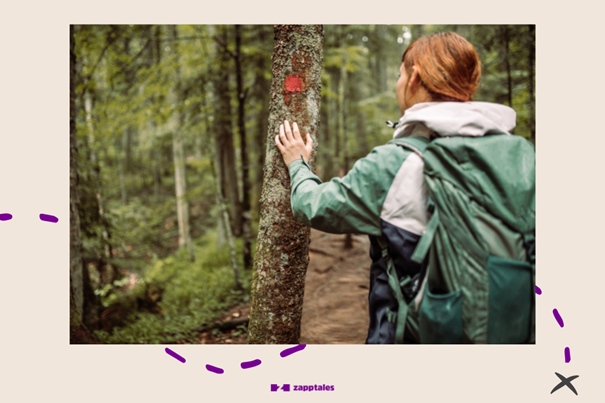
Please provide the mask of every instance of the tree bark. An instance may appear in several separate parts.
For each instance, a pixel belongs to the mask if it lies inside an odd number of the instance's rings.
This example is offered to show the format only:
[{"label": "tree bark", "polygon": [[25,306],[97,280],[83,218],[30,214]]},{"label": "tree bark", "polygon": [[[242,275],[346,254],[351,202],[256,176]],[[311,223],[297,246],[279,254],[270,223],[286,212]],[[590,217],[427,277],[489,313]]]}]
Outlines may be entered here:
[{"label": "tree bark", "polygon": [[75,43],[74,32],[74,26],[70,24],[70,297],[70,343],[87,342],[92,342],[96,341],[84,324],[82,319],[86,317],[84,309],[85,305],[84,295],[85,281],[85,275],[81,252],[82,246],[80,227],[77,162],[76,99],[75,87],[76,65],[76,58],[74,50]]},{"label": "tree bark", "polygon": [[[102,284],[112,284],[117,278],[118,274],[111,263],[107,263],[113,258],[110,241],[111,237],[107,222],[104,215],[103,202],[101,191],[101,177],[96,146],[94,126],[92,115],[93,104],[90,90],[87,90],[84,95],[84,100],[88,133],[88,142],[90,150],[90,157],[93,168],[94,175],[95,191],[98,207],[98,213],[103,228],[102,233],[102,237],[105,259],[101,259],[101,264],[98,268]],[[122,191],[123,203],[126,204],[124,200],[125,196],[121,164],[120,166],[120,180]]]},{"label": "tree bark", "polygon": [[[339,96],[338,100],[339,110],[339,137],[343,139],[343,175],[346,175],[349,169],[348,137],[348,134],[346,128],[346,111],[345,104],[347,80],[347,69],[346,65],[347,61],[346,46],[346,25],[341,25],[341,62],[339,86]],[[349,249],[353,247],[352,234],[346,234],[344,238],[344,248]]]},{"label": "tree bark", "polygon": [[387,85],[387,66],[386,53],[384,47],[386,42],[387,26],[382,24],[376,26],[376,39],[378,43],[378,47],[376,55],[376,73],[375,77],[377,81],[377,87],[379,92],[382,93],[388,90]]},{"label": "tree bark", "polygon": [[[254,195],[257,202],[260,198],[262,188],[263,176],[263,169],[265,162],[266,153],[264,140],[267,132],[269,96],[271,82],[265,78],[264,74],[269,68],[264,55],[259,55],[256,64],[257,69],[255,85],[256,89],[256,97],[261,105],[261,109],[257,119],[257,123],[255,141],[257,154],[256,167],[257,165],[254,181],[255,190]],[[265,27],[261,25],[257,29],[259,42],[264,44],[267,35],[265,31]],[[260,204],[257,204],[254,211],[260,215]]]},{"label": "tree bark", "polygon": [[229,90],[229,64],[230,56],[223,46],[227,43],[227,32],[225,27],[221,25],[218,29],[217,37],[221,37],[216,46],[218,57],[217,69],[214,75],[214,89],[216,99],[215,103],[216,107],[215,116],[216,150],[218,154],[221,174],[220,178],[223,195],[229,205],[232,231],[235,236],[239,237],[242,233],[241,206],[239,198],[237,175],[235,165],[235,157],[232,127],[231,97]]},{"label": "tree bark", "polygon": [[242,210],[243,248],[243,255],[244,269],[252,269],[251,243],[251,227],[249,170],[248,153],[246,141],[245,118],[245,97],[243,85],[243,76],[241,64],[241,25],[235,25],[235,38],[236,42],[235,55],[238,101],[238,123],[240,138],[240,150],[242,165]]},{"label": "tree bark", "polygon": [[505,67],[507,75],[507,98],[509,106],[513,109],[513,104],[512,83],[511,70],[509,56],[509,42],[510,42],[508,25],[502,28],[503,32],[504,50],[504,55]]},{"label": "tree bark", "polygon": [[73,25],[70,25],[70,135],[70,252],[70,290],[73,297],[74,303],[70,308],[77,311],[75,316],[71,315],[72,319],[76,317],[82,322],[83,305],[84,301],[83,292],[83,265],[81,255],[82,244],[80,231],[78,187],[77,160],[77,144],[76,117],[77,111],[75,101],[76,98],[75,91],[76,57],[74,51],[74,40]]},{"label": "tree bark", "polygon": [[[315,146],[318,131],[321,94],[321,70],[323,62],[323,27],[319,25],[294,26],[290,25],[276,25],[273,57],[271,98],[266,160],[261,201],[261,214],[251,293],[251,310],[248,340],[249,344],[297,344],[300,340],[300,329],[306,271],[309,260],[308,252],[310,228],[296,221],[292,214],[290,202],[290,177],[281,155],[274,142],[280,123],[286,119],[297,123],[303,135],[308,132],[312,135]],[[315,149],[311,156],[311,168],[315,169]]]},{"label": "tree bark", "polygon": [[534,88],[535,70],[534,72],[535,56],[535,25],[529,25],[529,32],[530,38],[528,58],[528,66],[529,72],[528,76],[529,84],[529,94],[530,116],[530,120],[531,140],[535,145],[535,107]]},{"label": "tree bark", "polygon": [[[228,242],[236,286],[236,290],[242,290],[243,288],[240,281],[239,272],[235,249],[233,237],[229,223],[229,213],[222,195],[222,190],[220,184],[220,167],[217,173],[213,163],[212,170],[215,186],[216,201],[220,209],[219,218],[219,227],[222,222],[222,227],[226,234],[226,237]],[[217,158],[215,152],[215,160]]]},{"label": "tree bark", "polygon": [[[177,47],[178,43],[175,39],[172,44],[173,48],[173,53],[177,59],[175,73],[175,82],[170,94],[170,101],[175,109],[173,115],[173,155],[175,178],[175,189],[177,205],[177,213],[179,233],[179,249],[187,247],[190,261],[194,262],[194,255],[189,223],[189,206],[186,197],[186,180],[185,161],[183,149],[183,144],[181,124],[181,112],[175,86],[178,85],[180,78],[180,69],[178,65],[178,54]],[[171,32],[174,39],[178,36],[176,26],[172,25]]]}]

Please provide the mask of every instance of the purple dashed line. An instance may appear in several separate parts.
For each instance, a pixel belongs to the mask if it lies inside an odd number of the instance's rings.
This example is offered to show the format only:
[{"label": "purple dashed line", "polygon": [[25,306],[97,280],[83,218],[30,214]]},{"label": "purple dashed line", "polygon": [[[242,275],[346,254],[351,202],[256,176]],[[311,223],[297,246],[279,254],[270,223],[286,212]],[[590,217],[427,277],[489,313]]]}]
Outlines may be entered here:
[{"label": "purple dashed line", "polygon": [[174,358],[183,363],[187,362],[186,361],[185,358],[184,358],[170,349],[169,348],[165,348],[165,352]]},{"label": "purple dashed line", "polygon": [[212,365],[207,364],[206,367],[207,370],[211,372],[219,374],[223,374],[224,372],[224,370],[220,368],[212,366]]},{"label": "purple dashed line", "polygon": [[4,214],[0,214],[0,221],[7,221],[11,219],[12,219],[13,216],[11,214],[7,213],[2,213]]},{"label": "purple dashed line", "polygon": [[40,214],[39,216],[42,221],[56,223],[59,221],[57,217],[56,216],[44,214]]},{"label": "purple dashed line", "polygon": [[281,352],[280,351],[280,356],[283,358],[288,356],[299,351],[303,350],[306,346],[305,344],[300,344],[300,345],[290,348],[286,349]]},{"label": "purple dashed line", "polygon": [[542,290],[537,286],[535,286],[535,290],[536,294],[540,295],[542,294]]},{"label": "purple dashed line", "polygon": [[565,357],[565,362],[568,363],[572,360],[571,359],[570,351],[569,347],[566,347],[564,351]]},{"label": "purple dashed line", "polygon": [[560,327],[564,328],[564,323],[562,318],[559,313],[557,309],[553,309],[553,314],[556,320]]},{"label": "purple dashed line", "polygon": [[255,367],[261,364],[261,360],[260,359],[256,359],[251,361],[241,363],[241,367],[242,369],[246,369],[250,368]]}]

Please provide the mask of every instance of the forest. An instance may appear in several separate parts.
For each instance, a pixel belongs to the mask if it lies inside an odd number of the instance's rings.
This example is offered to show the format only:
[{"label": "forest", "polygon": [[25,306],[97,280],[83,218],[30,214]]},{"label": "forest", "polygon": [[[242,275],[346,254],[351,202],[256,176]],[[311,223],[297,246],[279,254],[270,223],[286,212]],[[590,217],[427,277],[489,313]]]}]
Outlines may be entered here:
[{"label": "forest", "polygon": [[[257,249],[268,236],[262,220],[263,193],[272,190],[266,175],[273,161],[276,116],[271,116],[272,82],[279,68],[275,62],[278,26],[252,25],[75,25],[70,27],[71,266],[70,309],[71,343],[149,344],[170,343],[249,343],[250,305],[254,303],[255,264],[260,266]],[[344,176],[356,161],[392,138],[393,129],[384,122],[397,122],[401,116],[394,93],[403,52],[415,39],[434,32],[454,31],[474,45],[482,61],[481,83],[474,100],[499,103],[512,107],[518,115],[514,133],[535,143],[535,25],[324,25],[321,29],[318,87],[318,119],[313,167],[322,181]],[[351,243],[362,243],[359,236],[342,236],[342,246],[332,250],[341,260],[352,254]],[[304,305],[314,296],[305,293]]]}]

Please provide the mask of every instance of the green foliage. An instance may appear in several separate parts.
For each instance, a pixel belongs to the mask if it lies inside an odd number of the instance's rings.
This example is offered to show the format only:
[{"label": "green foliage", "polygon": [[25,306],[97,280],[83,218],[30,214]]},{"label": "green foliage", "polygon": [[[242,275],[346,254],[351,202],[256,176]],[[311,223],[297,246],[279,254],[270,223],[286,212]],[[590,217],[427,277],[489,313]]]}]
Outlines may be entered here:
[{"label": "green foliage", "polygon": [[[129,324],[121,328],[114,328],[111,334],[104,331],[95,331],[97,337],[104,343],[149,343],[154,344],[170,342],[184,338],[190,340],[193,335],[191,330],[200,326],[209,324],[227,307],[237,303],[241,303],[249,299],[250,292],[251,272],[239,270],[244,291],[236,291],[228,246],[216,248],[216,232],[210,231],[204,236],[198,239],[195,246],[195,263],[190,263],[187,254],[179,252],[164,259],[155,259],[141,272],[134,289],[127,298],[134,304],[137,298],[144,298],[149,289],[162,290],[162,298],[158,304],[160,313],[145,312],[133,315],[129,320]],[[239,239],[235,247],[240,257],[243,243]],[[125,285],[125,279],[120,283]]]}]

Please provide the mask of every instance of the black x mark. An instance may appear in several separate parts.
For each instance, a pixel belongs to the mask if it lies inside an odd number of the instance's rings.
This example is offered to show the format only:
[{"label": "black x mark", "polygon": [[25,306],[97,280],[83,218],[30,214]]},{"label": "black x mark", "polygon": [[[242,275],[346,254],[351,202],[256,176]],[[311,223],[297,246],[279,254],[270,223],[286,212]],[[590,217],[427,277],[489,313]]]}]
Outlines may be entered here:
[{"label": "black x mark", "polygon": [[578,394],[576,390],[571,383],[571,381],[579,377],[580,376],[576,375],[566,378],[562,375],[556,372],[555,373],[557,376],[561,381],[557,386],[555,386],[551,392],[551,394],[564,386],[568,386],[577,396]]}]

